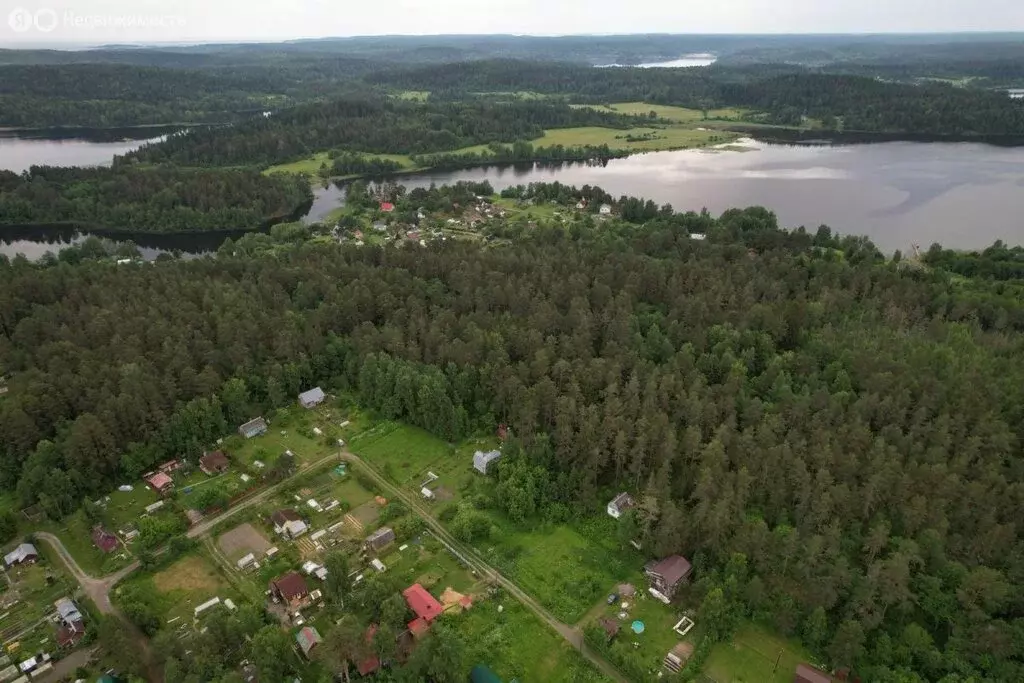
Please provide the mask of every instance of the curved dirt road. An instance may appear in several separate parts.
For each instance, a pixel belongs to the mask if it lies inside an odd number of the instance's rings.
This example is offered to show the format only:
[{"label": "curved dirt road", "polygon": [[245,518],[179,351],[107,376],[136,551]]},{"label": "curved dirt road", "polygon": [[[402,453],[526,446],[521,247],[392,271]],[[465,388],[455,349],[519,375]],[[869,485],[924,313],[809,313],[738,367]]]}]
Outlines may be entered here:
[{"label": "curved dirt road", "polygon": [[35,532],[35,537],[44,541],[54,549],[60,557],[63,563],[103,614],[119,614],[109,599],[109,593],[113,586],[139,567],[138,560],[115,573],[102,578],[94,578],[83,571],[57,536],[46,532]]}]

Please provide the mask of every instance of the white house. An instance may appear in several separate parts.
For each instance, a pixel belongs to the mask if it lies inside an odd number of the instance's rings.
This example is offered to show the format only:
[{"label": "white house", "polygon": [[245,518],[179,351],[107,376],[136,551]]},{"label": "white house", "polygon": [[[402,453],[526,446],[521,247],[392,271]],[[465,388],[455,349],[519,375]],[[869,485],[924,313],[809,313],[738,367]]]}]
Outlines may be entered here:
[{"label": "white house", "polygon": [[616,496],[613,500],[608,503],[607,508],[607,513],[614,518],[618,519],[622,513],[631,508],[635,507],[635,501],[628,493],[622,492]]},{"label": "white house", "polygon": [[700,233],[692,233],[688,236],[691,240],[704,241],[706,238],[706,234]]},{"label": "white house", "polygon": [[481,473],[486,475],[489,464],[501,457],[501,452],[497,450],[486,452],[476,451],[474,455],[474,468]]},{"label": "white house", "polygon": [[612,211],[612,207],[608,204],[602,204],[599,208],[599,213],[602,215],[610,215]]},{"label": "white house", "polygon": [[38,557],[38,552],[34,545],[27,543],[21,543],[11,552],[6,554],[4,558],[5,565],[9,567],[26,563],[33,563],[37,561]]}]

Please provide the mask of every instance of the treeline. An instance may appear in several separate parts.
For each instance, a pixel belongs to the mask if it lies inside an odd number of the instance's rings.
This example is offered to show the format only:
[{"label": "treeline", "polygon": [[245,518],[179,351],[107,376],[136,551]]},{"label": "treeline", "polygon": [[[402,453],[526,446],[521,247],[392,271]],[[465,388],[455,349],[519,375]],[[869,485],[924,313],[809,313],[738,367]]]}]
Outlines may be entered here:
[{"label": "treeline", "polygon": [[267,165],[302,158],[317,149],[332,148],[340,150],[376,153],[422,154],[493,142],[512,142],[540,137],[545,129],[592,125],[630,127],[633,118],[554,103],[527,101],[503,104],[482,102],[423,104],[380,98],[352,98],[295,107],[270,117],[246,122],[227,129],[195,129],[143,147],[127,156],[126,162],[137,161],[197,166],[240,165]]},{"label": "treeline", "polygon": [[402,164],[392,159],[369,157],[358,153],[333,151],[328,154],[330,165],[324,162],[318,174],[325,177],[354,175],[365,176],[379,176],[397,173],[404,168]]},{"label": "treeline", "polygon": [[[520,235],[513,249],[452,240],[418,250],[305,243],[248,258],[248,237],[210,259],[120,267],[100,262],[39,266],[20,260],[0,267],[0,359],[11,390],[0,402],[0,483],[24,504],[38,502],[55,517],[169,456],[191,455],[246,418],[292,402],[300,389],[317,383],[353,394],[386,416],[420,425],[452,439],[508,423],[518,445],[498,471],[499,504],[518,520],[598,514],[612,493],[626,488],[640,500],[634,531],[652,556],[679,552],[694,559],[705,624],[723,635],[738,618],[753,617],[800,638],[835,667],[850,666],[863,681],[1021,680],[1024,676],[1021,599],[1024,550],[1019,523],[1024,390],[1020,345],[1024,316],[988,291],[952,283],[948,273],[887,262],[865,239],[782,231],[765,209],[733,210],[718,218],[656,207],[654,213],[588,230],[589,215],[572,225],[509,221],[506,229]],[[533,186],[533,197],[581,197],[583,189]]]},{"label": "treeline", "polygon": [[114,231],[166,233],[253,229],[290,215],[313,199],[308,185],[294,176],[278,175],[267,177],[253,170],[190,170],[161,167],[152,169],[51,167],[34,166],[22,175],[0,170],[0,225],[17,225],[73,223]]},{"label": "treeline", "polygon": [[604,160],[625,156],[628,152],[610,149],[607,144],[599,145],[565,146],[561,145],[537,146],[525,141],[518,141],[511,145],[491,144],[484,150],[476,152],[448,153],[412,156],[413,162],[420,166],[442,169],[448,169],[499,163],[510,163],[534,161],[575,161],[595,159]]},{"label": "treeline", "polygon": [[1000,240],[985,250],[975,251],[946,250],[936,243],[923,255],[923,263],[971,278],[979,278],[995,280],[1024,280],[1024,247],[1020,246],[1009,247]]},{"label": "treeline", "polygon": [[394,87],[431,90],[435,97],[451,99],[474,93],[530,91],[561,96],[573,102],[601,103],[639,101],[699,108],[742,107],[767,115],[770,122],[798,126],[809,118],[824,122],[826,127],[854,131],[944,135],[1024,136],[1024,103],[1010,99],[1003,93],[960,88],[940,83],[911,84],[882,81],[874,77],[829,73],[795,67],[766,64],[739,68],[715,67],[707,69],[597,69],[574,65],[496,60],[389,71],[365,77],[370,82]]},{"label": "treeline", "polygon": [[177,123],[205,123],[233,121],[305,102],[366,89],[353,81],[368,70],[368,64],[358,60],[290,60],[282,63],[271,59],[263,64],[195,67],[92,63],[41,65],[0,65],[0,126],[42,127],[55,126],[107,127]]}]

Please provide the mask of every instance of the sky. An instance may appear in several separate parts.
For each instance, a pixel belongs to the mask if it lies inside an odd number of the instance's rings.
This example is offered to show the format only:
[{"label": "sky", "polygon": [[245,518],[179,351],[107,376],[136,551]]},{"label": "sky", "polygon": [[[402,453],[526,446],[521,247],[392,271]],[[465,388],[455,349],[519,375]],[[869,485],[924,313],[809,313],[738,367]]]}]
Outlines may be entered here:
[{"label": "sky", "polygon": [[491,33],[535,35],[657,33],[872,33],[901,32],[1024,31],[1024,0],[371,0],[101,0],[0,0],[0,47],[47,43],[77,44],[278,40],[353,35]]}]

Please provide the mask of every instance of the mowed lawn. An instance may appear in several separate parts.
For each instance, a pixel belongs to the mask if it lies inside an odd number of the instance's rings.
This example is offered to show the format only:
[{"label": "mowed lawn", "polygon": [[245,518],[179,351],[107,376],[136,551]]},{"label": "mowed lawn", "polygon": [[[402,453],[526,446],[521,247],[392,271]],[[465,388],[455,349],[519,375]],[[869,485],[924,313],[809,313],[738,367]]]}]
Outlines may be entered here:
[{"label": "mowed lawn", "polygon": [[706,677],[718,683],[791,683],[797,665],[803,662],[813,662],[811,655],[799,644],[775,635],[756,625],[750,624],[740,629],[732,641],[716,644],[707,660],[704,671]]},{"label": "mowed lawn", "polygon": [[[608,680],[587,662],[576,650],[513,598],[504,595],[476,603],[471,610],[452,618],[456,629],[463,635],[467,645],[462,661],[471,666],[477,663],[488,665],[503,681],[566,683],[596,683]],[[498,606],[503,608],[499,614]]]},{"label": "mowed lawn", "polygon": [[158,596],[157,602],[167,621],[176,617],[191,618],[194,614],[194,608],[214,597],[238,599],[238,594],[231,587],[213,563],[201,554],[196,553],[185,556],[161,571],[140,580]]}]

